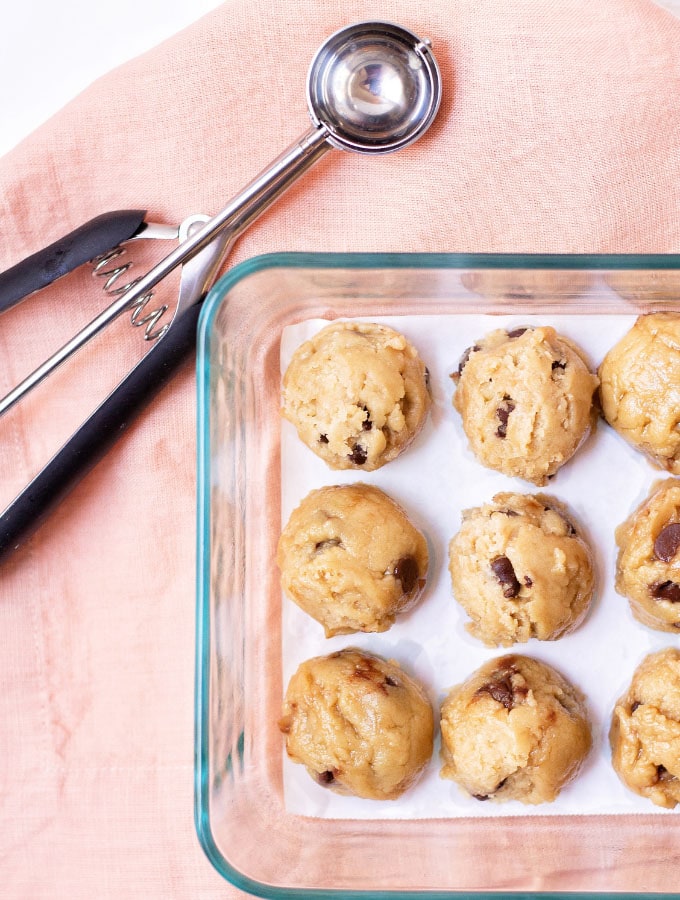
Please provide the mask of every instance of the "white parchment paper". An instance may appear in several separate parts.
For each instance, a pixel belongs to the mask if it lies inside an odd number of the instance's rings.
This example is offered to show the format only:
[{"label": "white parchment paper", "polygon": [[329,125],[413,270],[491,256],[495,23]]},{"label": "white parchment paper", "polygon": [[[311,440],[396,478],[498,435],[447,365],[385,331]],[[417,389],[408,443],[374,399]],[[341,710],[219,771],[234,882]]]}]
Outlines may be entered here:
[{"label": "white parchment paper", "polygon": [[[586,694],[593,726],[594,746],[583,772],[553,803],[532,807],[515,801],[482,803],[463,794],[453,782],[439,778],[439,737],[431,762],[420,782],[397,801],[374,801],[342,796],[315,784],[303,767],[284,758],[284,792],[287,811],[325,818],[412,818],[578,814],[669,813],[624,788],[611,767],[608,732],[613,705],[629,684],[635,667],[648,652],[679,643],[672,635],[647,629],[632,618],[627,601],[614,591],[616,549],[614,531],[664,475],[631,449],[603,422],[567,465],[542,489],[484,468],[472,455],[452,400],[454,386],[450,378],[464,350],[492,329],[548,324],[583,348],[595,369],[609,348],[633,326],[634,315],[530,316],[451,315],[371,318],[403,333],[417,348],[430,371],[433,403],[430,419],[416,441],[401,456],[375,472],[334,471],[300,442],[292,425],[282,419],[281,448],[282,525],[309,490],[326,485],[364,481],[382,489],[402,505],[413,522],[428,538],[431,556],[427,588],[421,603],[385,633],[348,635],[325,639],[322,627],[289,600],[283,599],[282,650],[284,687],[302,660],[353,645],[396,660],[428,689],[438,721],[438,709],[448,690],[490,658],[513,651],[529,655],[553,665]],[[465,631],[466,614],[453,599],[447,566],[448,543],[460,526],[461,510],[487,502],[498,491],[530,493],[540,490],[567,503],[595,553],[599,590],[587,619],[576,632],[555,642],[530,641],[507,650],[486,648]],[[284,372],[295,349],[328,323],[319,319],[285,328],[281,345],[281,368]]]}]

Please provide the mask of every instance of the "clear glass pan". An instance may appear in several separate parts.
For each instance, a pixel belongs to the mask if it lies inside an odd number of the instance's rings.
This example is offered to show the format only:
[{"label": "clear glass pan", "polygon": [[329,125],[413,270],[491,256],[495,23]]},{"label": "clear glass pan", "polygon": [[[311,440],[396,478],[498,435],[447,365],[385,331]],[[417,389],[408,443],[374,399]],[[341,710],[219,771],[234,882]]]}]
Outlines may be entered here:
[{"label": "clear glass pan", "polygon": [[279,342],[283,327],[310,318],[477,313],[568,313],[577,316],[680,310],[680,255],[658,256],[357,255],[283,254],[254,258],[233,269],[211,291],[201,315],[198,346],[198,537],[195,768],[195,818],[200,843],[219,873],[242,889],[268,898],[347,898],[467,896],[506,897],[619,892],[670,897],[680,886],[680,815],[518,817],[501,819],[337,820],[308,818],[287,813],[283,803],[281,737],[277,727],[284,687],[281,674],[280,590],[274,557],[280,528],[279,421]]}]

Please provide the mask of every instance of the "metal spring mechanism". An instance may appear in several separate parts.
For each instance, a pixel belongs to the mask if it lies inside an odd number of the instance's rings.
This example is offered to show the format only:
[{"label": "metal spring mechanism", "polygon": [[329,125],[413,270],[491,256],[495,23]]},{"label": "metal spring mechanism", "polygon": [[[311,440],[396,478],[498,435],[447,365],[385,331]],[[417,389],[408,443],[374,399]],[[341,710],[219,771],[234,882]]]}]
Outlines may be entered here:
[{"label": "metal spring mechanism", "polygon": [[[106,278],[102,288],[107,295],[114,297],[121,295],[133,287],[141,280],[141,276],[123,284],[118,284],[119,280],[135,263],[129,259],[121,263],[114,263],[127,252],[125,248],[120,245],[93,259],[92,264],[94,268],[92,273],[93,277]],[[167,303],[154,310],[142,315],[147,305],[153,297],[155,292],[150,290],[130,302],[130,308],[132,312],[130,322],[134,327],[144,327],[144,341],[151,341],[156,340],[164,335],[170,326],[169,321],[157,330],[153,330],[168,309]],[[106,268],[110,263],[114,264],[112,268]]]}]

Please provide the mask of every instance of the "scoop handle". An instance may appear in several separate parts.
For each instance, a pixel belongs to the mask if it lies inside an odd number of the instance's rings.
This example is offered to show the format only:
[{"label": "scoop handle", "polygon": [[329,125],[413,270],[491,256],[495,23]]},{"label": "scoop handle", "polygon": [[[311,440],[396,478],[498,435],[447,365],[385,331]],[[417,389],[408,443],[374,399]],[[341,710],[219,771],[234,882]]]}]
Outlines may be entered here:
[{"label": "scoop handle", "polygon": [[132,237],[143,226],[146,210],[120,210],[102,214],[90,220],[48,246],[27,257],[0,274],[0,312],[7,310],[32,293],[45,287],[59,278]]},{"label": "scoop handle", "polygon": [[144,409],[187,359],[196,346],[196,329],[202,303],[198,302],[184,311],[168,331],[140,361],[27,486],[0,515],[0,561],[21,546],[42,523],[52,511],[95,466],[122,435],[138,413]]}]

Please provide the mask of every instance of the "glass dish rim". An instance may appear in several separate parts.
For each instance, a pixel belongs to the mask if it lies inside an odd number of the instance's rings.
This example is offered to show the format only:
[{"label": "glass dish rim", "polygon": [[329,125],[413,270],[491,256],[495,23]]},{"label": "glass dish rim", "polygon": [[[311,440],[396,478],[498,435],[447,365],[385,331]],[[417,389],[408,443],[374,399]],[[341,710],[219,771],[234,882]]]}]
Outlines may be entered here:
[{"label": "glass dish rim", "polygon": [[[209,570],[199,562],[210,549],[210,504],[207,478],[211,458],[209,434],[210,342],[214,319],[226,295],[241,281],[264,270],[274,268],[323,269],[511,269],[604,271],[611,270],[680,270],[680,253],[652,254],[564,253],[523,253],[279,252],[253,256],[237,264],[216,282],[204,301],[197,327],[196,383],[197,389],[197,478],[195,706],[194,737],[194,823],[199,843],[214,868],[230,883],[251,895],[278,900],[298,898],[313,900],[432,900],[469,897],[478,900],[568,900],[620,898],[619,892],[527,892],[412,890],[401,891],[292,888],[261,883],[240,872],[222,855],[213,838],[208,807],[207,718],[204,714],[208,704],[209,660],[203,651],[209,626]],[[673,894],[654,893],[628,895],[647,900],[668,900]]]}]

